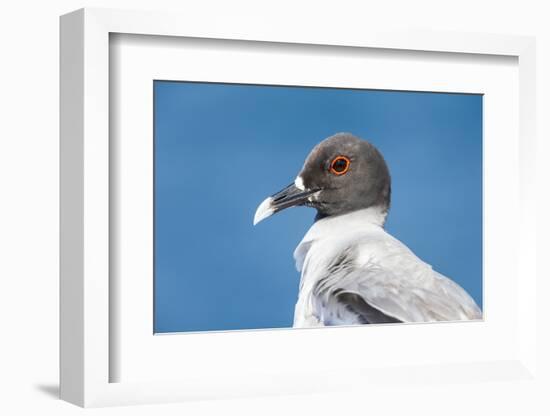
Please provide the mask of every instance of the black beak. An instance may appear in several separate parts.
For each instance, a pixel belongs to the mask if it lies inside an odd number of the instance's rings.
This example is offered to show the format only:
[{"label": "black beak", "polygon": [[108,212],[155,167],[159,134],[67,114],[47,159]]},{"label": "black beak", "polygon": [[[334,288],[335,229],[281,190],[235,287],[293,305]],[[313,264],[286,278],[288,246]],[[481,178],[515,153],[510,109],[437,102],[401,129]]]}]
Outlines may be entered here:
[{"label": "black beak", "polygon": [[294,206],[304,205],[308,200],[311,195],[319,191],[318,189],[308,190],[310,189],[300,189],[293,183],[282,190],[264,200],[257,208],[254,218],[254,225],[255,225],[264,219],[284,209]]}]

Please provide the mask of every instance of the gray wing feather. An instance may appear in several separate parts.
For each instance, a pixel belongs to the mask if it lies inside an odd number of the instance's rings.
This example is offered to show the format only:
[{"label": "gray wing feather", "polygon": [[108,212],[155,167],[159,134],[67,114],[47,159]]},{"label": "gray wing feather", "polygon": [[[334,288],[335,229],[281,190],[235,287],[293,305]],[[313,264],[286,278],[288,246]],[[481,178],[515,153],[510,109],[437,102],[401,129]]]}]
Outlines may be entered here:
[{"label": "gray wing feather", "polygon": [[[366,302],[388,315],[405,322],[447,321],[477,319],[481,318],[481,312],[469,295],[458,285],[445,277],[438,274],[432,270],[433,278],[431,283],[428,278],[423,281],[392,278],[392,273],[383,269],[375,269],[363,268],[358,273],[357,285],[354,285],[356,291]],[[422,287],[419,283],[425,283],[426,287]]]},{"label": "gray wing feather", "polygon": [[342,304],[351,312],[355,314],[360,322],[364,324],[391,323],[403,322],[392,316],[387,315],[366,302],[361,296],[353,293],[344,292],[336,295],[338,301]]},{"label": "gray wing feather", "polygon": [[[368,256],[367,261],[361,261],[360,245],[344,250],[333,267],[329,267],[330,273],[317,287],[317,295],[327,298],[336,296],[337,300],[367,322],[412,322],[447,321],[481,319],[480,309],[466,291],[453,281],[433,270],[430,266],[419,259],[405,246],[396,240],[385,241],[384,251]],[[372,254],[368,247],[362,246]]]}]

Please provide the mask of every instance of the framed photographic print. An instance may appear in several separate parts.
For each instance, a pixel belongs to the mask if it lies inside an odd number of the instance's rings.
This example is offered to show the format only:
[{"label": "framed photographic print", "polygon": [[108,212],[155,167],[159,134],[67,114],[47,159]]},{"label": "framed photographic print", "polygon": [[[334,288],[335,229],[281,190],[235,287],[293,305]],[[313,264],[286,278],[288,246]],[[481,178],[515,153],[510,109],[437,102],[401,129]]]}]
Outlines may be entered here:
[{"label": "framed photographic print", "polygon": [[534,40],[526,37],[459,34],[396,33],[281,30],[274,26],[251,24],[235,34],[230,24],[204,27],[185,15],[86,9],[61,17],[61,397],[82,407],[307,392],[328,392],[367,386],[371,391],[395,384],[533,380],[536,325],[524,318],[535,313],[535,286],[533,218],[523,215],[532,203],[530,181],[533,174]]}]

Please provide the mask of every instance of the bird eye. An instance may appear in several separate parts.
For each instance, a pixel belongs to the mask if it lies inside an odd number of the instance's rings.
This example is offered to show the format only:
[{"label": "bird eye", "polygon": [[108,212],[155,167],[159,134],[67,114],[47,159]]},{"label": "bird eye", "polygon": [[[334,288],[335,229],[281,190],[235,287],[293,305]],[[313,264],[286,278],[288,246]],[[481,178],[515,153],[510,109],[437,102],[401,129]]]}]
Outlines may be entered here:
[{"label": "bird eye", "polygon": [[333,159],[330,165],[330,172],[336,175],[341,175],[345,174],[348,170],[350,165],[350,161],[347,157],[343,156],[337,156],[337,157]]}]

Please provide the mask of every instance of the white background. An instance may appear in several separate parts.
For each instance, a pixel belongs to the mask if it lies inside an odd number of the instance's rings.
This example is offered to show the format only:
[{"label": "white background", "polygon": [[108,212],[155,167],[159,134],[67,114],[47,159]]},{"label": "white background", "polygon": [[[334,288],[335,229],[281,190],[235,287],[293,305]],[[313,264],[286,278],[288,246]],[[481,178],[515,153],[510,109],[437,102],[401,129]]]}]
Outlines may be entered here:
[{"label": "white background", "polygon": [[[177,10],[195,14],[207,24],[209,14],[215,13],[231,20],[237,15],[266,15],[282,24],[301,24],[306,31],[309,24],[383,25],[387,27],[415,27],[448,30],[534,35],[538,36],[538,109],[540,214],[550,211],[548,194],[550,122],[544,119],[550,112],[550,12],[546,10],[544,1],[398,1],[387,2],[379,1],[280,1],[259,2],[235,0],[228,2],[198,1],[71,1],[53,0],[48,2],[16,1],[3,4],[0,14],[1,47],[0,78],[0,187],[2,198],[0,205],[0,276],[1,280],[0,303],[2,338],[0,349],[0,414],[77,414],[83,410],[57,400],[58,346],[58,15],[85,6]],[[387,392],[376,396],[339,393],[332,395],[303,396],[207,402],[92,410],[99,414],[263,414],[345,414],[349,412],[364,414],[426,414],[439,410],[445,415],[464,414],[549,414],[548,385],[545,390],[534,391],[526,384],[489,383],[473,385],[459,383],[451,387],[434,385],[430,389],[393,386],[388,385]],[[549,302],[542,302],[550,291],[550,284],[544,280],[539,286],[539,315],[543,321],[550,321]],[[549,216],[539,215],[539,245],[542,255],[548,248]],[[538,334],[543,341],[539,357],[545,375],[550,374],[548,363],[549,339],[548,331]],[[425,395],[425,408],[411,409],[407,404],[407,396]],[[550,276],[547,259],[541,259],[541,275]]]}]

